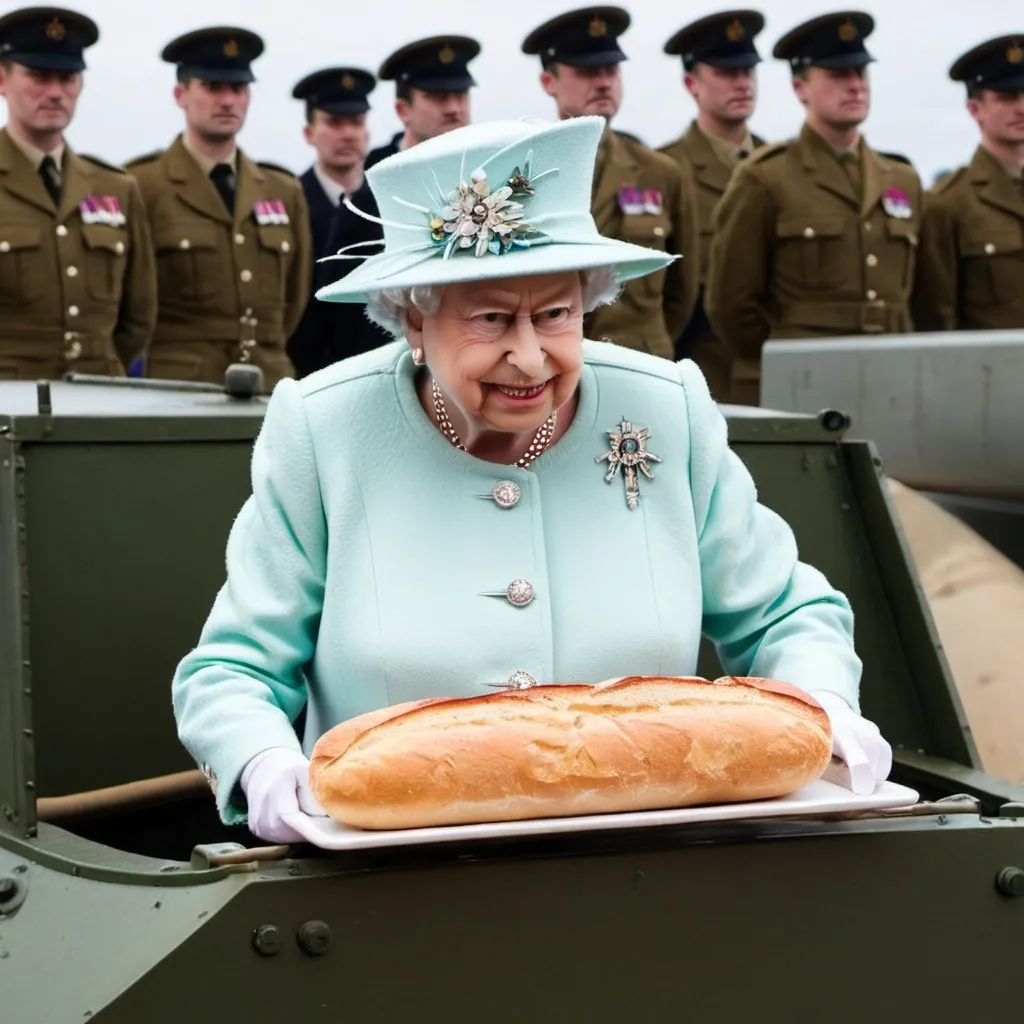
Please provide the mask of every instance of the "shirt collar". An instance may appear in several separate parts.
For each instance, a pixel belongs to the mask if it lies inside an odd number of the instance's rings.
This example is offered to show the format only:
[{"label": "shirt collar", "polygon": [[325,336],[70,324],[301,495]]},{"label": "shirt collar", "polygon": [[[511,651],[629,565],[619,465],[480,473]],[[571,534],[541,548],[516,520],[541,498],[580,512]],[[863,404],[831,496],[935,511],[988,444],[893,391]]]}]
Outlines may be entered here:
[{"label": "shirt collar", "polygon": [[215,166],[219,163],[227,163],[231,168],[232,172],[237,173],[237,148],[234,148],[228,158],[222,161],[215,161],[204,155],[196,151],[190,144],[187,138],[183,134],[182,139],[184,147],[190,154],[200,167],[204,174],[208,176]]},{"label": "shirt collar", "polygon": [[328,176],[322,169],[317,161],[313,166],[314,175],[321,187],[334,206],[339,206],[345,191],[342,185]]},{"label": "shirt collar", "polygon": [[38,171],[45,156],[52,156],[57,166],[58,170],[62,169],[64,152],[66,147],[63,141],[49,154],[45,153],[29,143],[23,141],[8,133],[11,140],[30,162],[35,170]]},{"label": "shirt collar", "polygon": [[713,135],[703,130],[698,123],[698,129],[708,141],[717,157],[728,166],[733,167],[740,161],[741,157],[749,155],[755,147],[749,130],[740,144],[736,144]]}]

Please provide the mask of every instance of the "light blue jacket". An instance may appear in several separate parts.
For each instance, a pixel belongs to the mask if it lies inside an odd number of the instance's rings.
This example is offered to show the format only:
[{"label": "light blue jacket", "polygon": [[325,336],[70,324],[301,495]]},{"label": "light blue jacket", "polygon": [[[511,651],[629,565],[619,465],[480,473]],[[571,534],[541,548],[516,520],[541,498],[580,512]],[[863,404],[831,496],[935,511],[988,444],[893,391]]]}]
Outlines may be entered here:
[{"label": "light blue jacket", "polygon": [[[244,821],[244,799],[237,784],[246,762],[269,746],[311,751],[317,737],[342,720],[385,705],[423,697],[486,694],[519,669],[541,682],[593,682],[630,674],[693,675],[702,631],[711,638],[728,673],[779,678],[806,689],[832,690],[857,709],[861,664],[853,648],[850,604],[819,572],[801,562],[787,523],[757,502],[753,479],[727,444],[726,424],[695,364],[671,362],[606,343],[587,342],[576,417],[563,438],[526,470],[482,461],[452,447],[427,418],[415,394],[413,362],[405,342],[397,342],[276,387],[252,455],[252,493],[237,517],[227,544],[227,576],[195,648],[179,664],[171,690],[180,739],[211,778],[223,821]],[[624,418],[651,430],[654,481],[641,477],[639,507],[628,509],[621,475],[608,484],[596,457],[608,450],[608,434]],[[522,497],[512,508],[501,508],[490,495],[503,479],[518,483]],[[533,601],[517,607],[504,594],[514,579],[532,584]],[[308,698],[307,722],[301,747],[292,725]]]}]

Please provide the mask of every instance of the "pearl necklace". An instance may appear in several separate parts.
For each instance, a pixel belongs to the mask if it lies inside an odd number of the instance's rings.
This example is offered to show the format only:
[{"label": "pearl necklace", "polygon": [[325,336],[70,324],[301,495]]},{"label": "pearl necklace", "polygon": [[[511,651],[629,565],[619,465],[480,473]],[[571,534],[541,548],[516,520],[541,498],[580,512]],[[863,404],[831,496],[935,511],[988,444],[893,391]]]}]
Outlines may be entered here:
[{"label": "pearl necklace", "polygon": [[[536,433],[526,453],[513,464],[520,468],[527,468],[549,445],[554,432],[557,420],[557,409],[545,420]],[[467,450],[459,438],[450,420],[439,388],[435,379],[432,378],[431,390],[434,412],[443,434],[454,447],[462,451]]]}]

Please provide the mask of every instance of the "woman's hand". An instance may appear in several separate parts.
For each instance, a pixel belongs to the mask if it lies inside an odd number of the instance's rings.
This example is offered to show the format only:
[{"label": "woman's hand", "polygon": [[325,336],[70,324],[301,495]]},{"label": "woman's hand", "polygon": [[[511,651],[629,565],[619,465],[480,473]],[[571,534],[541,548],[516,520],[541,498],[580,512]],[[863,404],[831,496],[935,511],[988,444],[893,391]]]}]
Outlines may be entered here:
[{"label": "woman's hand", "polygon": [[281,819],[286,814],[303,813],[314,816],[324,816],[324,812],[310,792],[308,782],[309,760],[301,754],[288,748],[271,748],[260,753],[246,765],[241,778],[241,785],[246,795],[248,804],[248,827],[253,834],[265,840],[279,843],[306,842],[305,838]]},{"label": "woman's hand", "polygon": [[830,719],[833,736],[833,754],[844,761],[849,769],[852,793],[861,794],[870,794],[874,792],[876,785],[888,778],[892,765],[892,748],[881,735],[877,726],[854,711],[836,694],[826,691],[810,691],[810,695],[824,708]]}]

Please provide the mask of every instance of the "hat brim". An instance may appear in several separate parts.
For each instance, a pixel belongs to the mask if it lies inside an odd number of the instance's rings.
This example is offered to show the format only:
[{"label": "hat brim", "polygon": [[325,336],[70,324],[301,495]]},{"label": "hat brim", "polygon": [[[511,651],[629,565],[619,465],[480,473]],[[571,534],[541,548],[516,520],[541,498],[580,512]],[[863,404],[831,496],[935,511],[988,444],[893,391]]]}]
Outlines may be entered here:
[{"label": "hat brim", "polygon": [[427,92],[440,92],[467,91],[477,84],[471,76],[432,77],[424,79],[418,79],[412,74],[403,84]]},{"label": "hat brim", "polygon": [[319,103],[315,102],[311,103],[312,108],[336,116],[355,115],[368,112],[370,108],[369,103],[365,101],[338,101],[334,102]]},{"label": "hat brim", "polygon": [[978,82],[972,81],[964,83],[973,88],[989,90],[997,92],[1016,92],[1024,90],[1024,72],[1015,76],[996,79],[989,81],[982,81]]},{"label": "hat brim", "polygon": [[629,59],[620,48],[595,53],[573,54],[557,54],[549,59],[555,63],[562,64],[573,67],[589,68],[606,66],[623,62]]},{"label": "hat brim", "polygon": [[5,55],[5,59],[33,70],[72,73],[86,70],[86,63],[82,58],[66,54],[47,54],[13,53]]},{"label": "hat brim", "polygon": [[696,55],[692,58],[691,64],[702,64],[725,69],[732,69],[752,67],[764,61],[757,53],[745,53],[735,55],[707,57]]},{"label": "hat brim", "polygon": [[438,253],[425,260],[421,254],[381,254],[369,257],[364,263],[339,280],[318,290],[315,295],[318,300],[332,302],[365,303],[371,294],[385,289],[454,284],[542,275],[603,267],[609,267],[620,282],[642,277],[662,269],[678,258],[671,254],[600,236],[593,242],[554,242],[511,251],[501,256],[488,255],[477,257],[468,252],[459,252],[446,260]]},{"label": "hat brim", "polygon": [[821,58],[812,58],[807,66],[838,70],[862,67],[874,62],[876,58],[865,52],[861,53],[838,54]]},{"label": "hat brim", "polygon": [[209,83],[237,83],[246,84],[256,82],[256,77],[250,69],[238,68],[214,68],[184,65],[185,72],[190,76]]}]

